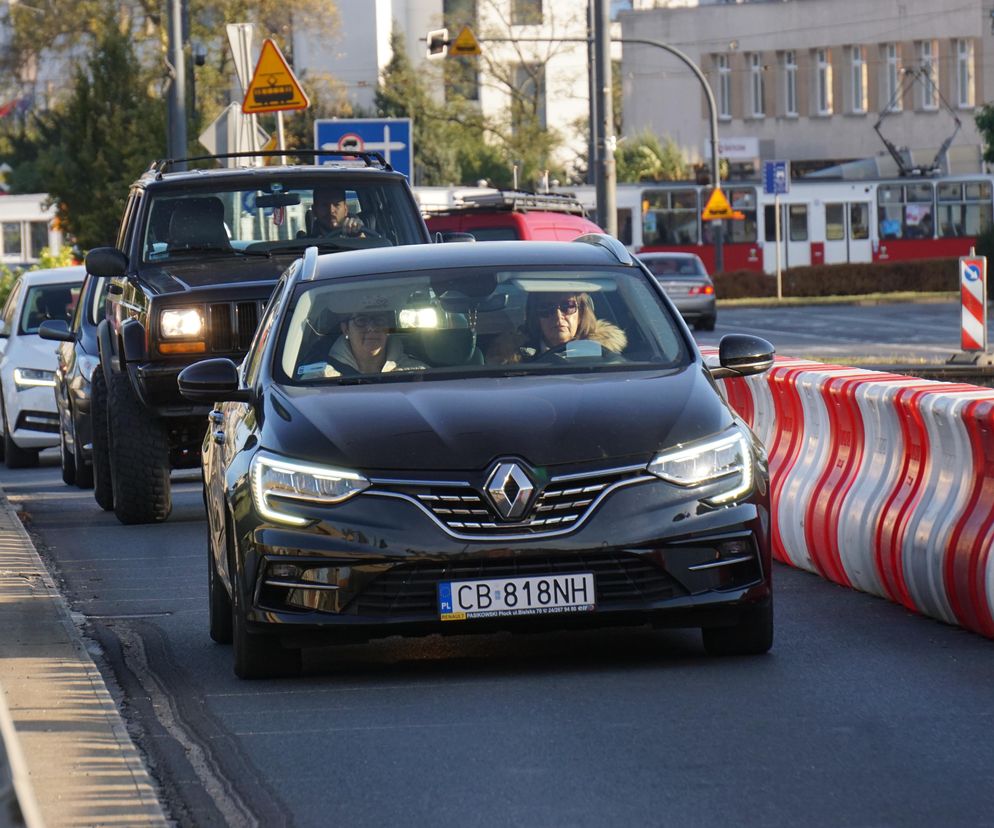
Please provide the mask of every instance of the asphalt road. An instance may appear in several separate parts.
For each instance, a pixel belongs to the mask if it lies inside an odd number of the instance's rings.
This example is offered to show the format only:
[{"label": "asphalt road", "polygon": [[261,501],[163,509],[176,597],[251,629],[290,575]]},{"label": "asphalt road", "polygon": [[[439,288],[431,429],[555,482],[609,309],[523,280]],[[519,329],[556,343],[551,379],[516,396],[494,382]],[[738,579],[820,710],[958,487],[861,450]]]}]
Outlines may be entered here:
[{"label": "asphalt road", "polygon": [[774,649],[768,656],[720,660],[705,657],[696,631],[619,630],[585,633],[400,640],[307,653],[303,678],[242,683],[233,676],[231,649],[216,645],[207,636],[205,530],[198,482],[178,482],[173,515],[164,525],[126,528],[94,505],[91,494],[63,486],[51,451],[40,470],[0,471],[2,488],[29,514],[28,526],[60,580],[73,610],[87,617],[102,669],[116,687],[124,712],[178,825],[371,825],[973,826],[994,824],[994,739],[994,642],[782,566],[776,569],[777,631]]}]

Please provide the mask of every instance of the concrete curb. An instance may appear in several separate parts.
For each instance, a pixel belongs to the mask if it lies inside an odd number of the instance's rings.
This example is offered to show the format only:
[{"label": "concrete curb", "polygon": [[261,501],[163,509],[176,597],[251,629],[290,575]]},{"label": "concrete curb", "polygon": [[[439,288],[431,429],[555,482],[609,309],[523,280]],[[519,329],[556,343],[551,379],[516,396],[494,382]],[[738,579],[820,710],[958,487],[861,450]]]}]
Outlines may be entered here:
[{"label": "concrete curb", "polygon": [[22,754],[44,825],[94,825],[168,826],[153,783],[97,667],[90,656],[64,602],[14,509],[4,495],[0,500],[0,629],[0,683],[17,738],[7,749]]},{"label": "concrete curb", "polygon": [[44,824],[30,781],[30,773],[26,762],[20,749],[13,722],[2,694],[0,692],[0,828],[14,828],[21,825],[27,828],[43,828]]}]

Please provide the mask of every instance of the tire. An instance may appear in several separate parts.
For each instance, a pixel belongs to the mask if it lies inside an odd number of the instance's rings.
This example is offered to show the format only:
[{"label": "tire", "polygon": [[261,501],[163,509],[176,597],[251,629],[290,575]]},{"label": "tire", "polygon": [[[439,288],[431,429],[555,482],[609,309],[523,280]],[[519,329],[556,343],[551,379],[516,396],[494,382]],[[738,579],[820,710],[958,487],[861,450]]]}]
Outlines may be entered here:
[{"label": "tire", "polygon": [[707,653],[712,656],[758,655],[765,653],[772,647],[774,626],[773,619],[773,603],[772,598],[765,604],[746,610],[742,614],[738,625],[731,627],[704,628],[702,632],[703,644]]},{"label": "tire", "polygon": [[75,485],[76,477],[76,466],[74,454],[69,452],[66,443],[64,431],[60,427],[60,450],[61,472],[62,479],[65,484],[69,486]]},{"label": "tire", "polygon": [[715,315],[699,319],[695,325],[695,329],[706,331],[714,331],[716,324],[716,315]]},{"label": "tire", "polygon": [[209,606],[209,633],[212,640],[219,644],[230,645],[233,640],[233,611],[231,599],[222,581],[217,573],[214,558],[212,545],[210,539],[210,528],[209,532],[208,547],[208,584]]},{"label": "tire", "polygon": [[10,434],[5,407],[2,396],[0,391],[0,414],[3,420],[3,454],[5,463],[8,469],[17,469],[37,466],[39,453],[37,449],[23,449],[16,444]]},{"label": "tire", "polygon": [[161,421],[148,413],[136,396],[127,373],[122,372],[112,376],[107,396],[109,460],[113,490],[113,509],[119,521],[126,525],[154,523],[164,521],[171,511],[170,471],[168,437]]},{"label": "tire", "polygon": [[276,635],[252,634],[248,630],[239,587],[235,578],[232,599],[232,638],[234,658],[234,672],[239,679],[256,679],[286,677],[299,676],[302,666],[302,654],[300,649],[284,648]]},{"label": "tire", "polygon": [[97,504],[105,511],[113,510],[113,492],[109,457],[107,411],[107,384],[102,369],[98,366],[93,373],[91,383],[91,410],[92,446],[92,470],[94,497]]}]

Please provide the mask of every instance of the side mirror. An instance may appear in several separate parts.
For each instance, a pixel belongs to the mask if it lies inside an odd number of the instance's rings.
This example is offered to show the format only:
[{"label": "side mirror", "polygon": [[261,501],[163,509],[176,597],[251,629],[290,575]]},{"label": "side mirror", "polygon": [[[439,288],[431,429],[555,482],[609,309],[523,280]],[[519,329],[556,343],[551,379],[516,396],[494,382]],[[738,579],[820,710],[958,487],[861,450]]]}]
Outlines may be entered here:
[{"label": "side mirror", "polygon": [[125,276],[128,266],[128,258],[119,250],[112,247],[98,247],[89,251],[85,258],[85,266],[87,272],[96,276],[111,277],[111,278]]},{"label": "side mirror", "polygon": [[709,369],[714,379],[722,379],[730,377],[743,377],[763,373],[773,365],[775,351],[774,346],[766,340],[756,336],[741,334],[730,334],[721,338],[719,345],[719,365]]},{"label": "side mirror", "polygon": [[436,233],[435,239],[436,243],[454,243],[477,242],[476,238],[472,233],[451,231],[452,232],[442,232],[440,231]]},{"label": "side mirror", "polygon": [[69,329],[67,322],[64,320],[47,320],[42,322],[38,330],[38,334],[42,339],[63,342],[74,342],[76,337]]},{"label": "side mirror", "polygon": [[237,366],[229,359],[217,358],[197,362],[182,370],[178,377],[179,390],[184,397],[192,402],[211,403],[228,401],[247,402],[251,400],[251,391],[240,387]]}]

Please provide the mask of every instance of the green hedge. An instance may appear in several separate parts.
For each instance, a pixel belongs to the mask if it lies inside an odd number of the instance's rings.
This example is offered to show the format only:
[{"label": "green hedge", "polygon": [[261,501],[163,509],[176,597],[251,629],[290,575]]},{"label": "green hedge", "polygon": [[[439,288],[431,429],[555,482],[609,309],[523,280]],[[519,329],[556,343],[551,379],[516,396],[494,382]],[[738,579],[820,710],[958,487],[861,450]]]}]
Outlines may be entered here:
[{"label": "green hedge", "polygon": [[[926,292],[956,291],[958,287],[958,258],[946,258],[886,263],[854,263],[792,268],[782,272],[783,297],[805,297],[898,292],[903,291]],[[742,270],[716,274],[713,278],[718,299],[729,299],[776,296],[777,289],[775,276],[748,270]]]}]

